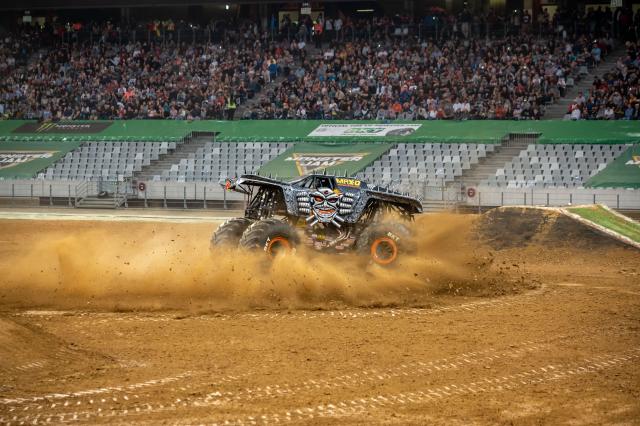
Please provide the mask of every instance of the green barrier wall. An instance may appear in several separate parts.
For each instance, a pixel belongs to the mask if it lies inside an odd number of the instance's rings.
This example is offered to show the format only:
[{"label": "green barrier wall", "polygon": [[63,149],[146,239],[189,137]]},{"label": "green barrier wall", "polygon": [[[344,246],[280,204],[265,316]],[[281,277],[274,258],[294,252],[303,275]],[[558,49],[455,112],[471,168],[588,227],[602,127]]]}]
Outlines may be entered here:
[{"label": "green barrier wall", "polygon": [[[314,142],[363,142],[363,137],[310,137],[309,134],[322,124],[381,124],[380,122],[328,121],[260,121],[199,121],[139,120],[104,122],[68,122],[59,124],[62,128],[37,126],[33,121],[10,120],[0,122],[0,141],[94,141],[176,141],[195,131],[219,132],[217,140],[229,142],[265,141]],[[495,143],[509,133],[541,133],[540,143],[632,143],[640,140],[640,121],[581,121],[577,122],[552,120],[542,121],[413,121],[406,124],[421,124],[413,134],[402,136],[387,136],[379,139],[385,142],[460,142]],[[64,126],[88,126],[92,123],[103,123],[107,126],[99,131],[76,129],[64,134]],[[29,123],[33,131],[24,132],[24,125]],[[403,123],[394,120],[393,124]]]},{"label": "green barrier wall", "polygon": [[393,145],[384,143],[321,144],[303,143],[294,146],[260,168],[259,173],[263,175],[270,175],[285,179],[292,179],[316,171],[316,172],[325,170],[329,173],[338,175],[347,174],[351,175],[363,169],[388,150]]},{"label": "green barrier wall", "polygon": [[640,146],[636,145],[631,147],[612,162],[603,170],[588,180],[585,186],[596,188],[632,188],[636,189],[640,188]]},{"label": "green barrier wall", "polygon": [[[79,121],[52,123],[38,123],[34,121],[10,120],[0,122],[0,152],[10,153],[16,151],[52,151],[51,155],[45,158],[34,155],[33,159],[20,164],[10,164],[11,155],[6,155],[0,170],[0,178],[33,176],[82,142],[93,141],[178,141],[193,132],[216,132],[216,140],[223,142],[295,142],[298,150],[307,143],[314,144],[312,150],[318,149],[315,144],[331,144],[342,146],[365,142],[389,144],[400,142],[414,143],[441,142],[496,143],[510,133],[539,133],[538,143],[618,144],[623,143],[638,143],[640,139],[640,121],[581,121],[577,122],[553,120],[541,121],[396,121],[389,123],[370,121],[283,121],[279,120],[259,121],[212,121],[133,120],[125,121]],[[592,182],[594,186],[608,186],[610,181],[615,183],[614,174],[622,175],[613,169]],[[317,131],[322,124],[326,127],[339,128],[341,123],[352,130],[341,136]],[[275,162],[264,169],[268,173],[269,167],[294,177],[293,169]],[[386,124],[402,125],[411,132],[389,132],[382,130]],[[366,162],[358,166],[359,170],[373,160]],[[634,183],[633,179],[618,182]],[[29,156],[23,153],[23,160]]]},{"label": "green barrier wall", "polygon": [[81,142],[70,141],[60,142],[0,142],[0,179],[19,178],[30,178],[36,175],[40,171],[52,164],[70,151],[77,148]]}]

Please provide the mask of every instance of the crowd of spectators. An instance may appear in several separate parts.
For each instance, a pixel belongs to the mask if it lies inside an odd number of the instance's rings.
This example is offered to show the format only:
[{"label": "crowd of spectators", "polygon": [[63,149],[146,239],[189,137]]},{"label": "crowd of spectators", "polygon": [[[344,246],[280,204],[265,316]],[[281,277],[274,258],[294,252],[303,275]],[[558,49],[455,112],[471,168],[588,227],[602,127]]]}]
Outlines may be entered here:
[{"label": "crowd of spectators", "polygon": [[[543,12],[535,23],[527,12],[500,16],[491,11],[483,15],[464,10],[454,15],[435,8],[420,21],[406,16],[355,18],[342,15],[306,17],[296,24],[287,15],[278,23],[274,17],[264,30],[250,22],[228,26],[222,35],[210,36],[215,24],[198,33],[209,35],[198,39],[193,25],[169,20],[125,25],[108,22],[23,28],[0,38],[0,117],[49,120],[76,119],[233,119],[237,108],[243,104],[243,119],[540,119],[546,106],[553,103],[593,66],[598,64],[614,46],[613,33],[629,38],[634,35],[618,24],[629,19],[629,13],[599,9],[578,17],[568,10],[559,10],[552,20]],[[572,104],[569,113],[574,119],[638,118],[638,57],[635,43],[629,43],[629,57],[620,61],[614,72],[597,77],[589,94],[580,95]],[[496,35],[489,28],[502,27],[502,34]],[[147,37],[135,36],[140,27]],[[419,34],[411,25],[420,24]],[[632,22],[640,25],[638,14]]]},{"label": "crowd of spectators", "polygon": [[261,95],[258,105],[246,112],[244,118],[325,119],[540,119],[544,112],[544,106],[557,100],[591,66],[596,65],[611,48],[611,40],[603,39],[594,45],[589,37],[581,36],[573,40],[559,36],[542,39],[524,34],[493,40],[471,40],[455,37],[438,42],[409,39],[346,42],[334,42],[314,56],[311,56],[289,73],[281,84]]},{"label": "crowd of spectators", "polygon": [[627,55],[617,61],[615,67],[611,71],[595,77],[588,93],[579,93],[571,103],[567,112],[567,117],[573,120],[588,119],[600,119],[611,120],[615,119],[634,120],[640,119],[640,50],[637,43],[626,42]]},{"label": "crowd of spectators", "polygon": [[109,39],[110,29],[100,32],[93,42],[61,43],[46,47],[47,43],[37,37],[50,37],[50,33],[37,30],[23,30],[18,36],[5,36],[0,43],[0,114],[7,118],[54,120],[66,119],[153,119],[157,118],[180,119],[232,119],[237,105],[254,96],[275,76],[275,69],[293,63],[294,59],[287,43],[270,42],[267,38],[244,27],[237,30],[243,35],[225,44],[198,43],[194,44],[181,43],[171,40],[161,43],[136,42],[120,43]]}]

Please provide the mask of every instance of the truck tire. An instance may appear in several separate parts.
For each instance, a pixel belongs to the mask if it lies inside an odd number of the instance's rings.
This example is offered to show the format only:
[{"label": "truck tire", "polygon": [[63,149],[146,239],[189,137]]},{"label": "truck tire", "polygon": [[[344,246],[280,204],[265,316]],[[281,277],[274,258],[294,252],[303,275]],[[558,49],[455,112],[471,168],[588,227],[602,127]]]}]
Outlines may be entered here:
[{"label": "truck tire", "polygon": [[237,246],[244,232],[253,222],[253,220],[245,218],[230,218],[217,228],[211,239],[211,247],[220,246]]},{"label": "truck tire", "polygon": [[243,234],[239,244],[241,247],[249,249],[257,249],[265,251],[273,259],[278,253],[287,252],[292,252],[300,240],[298,235],[295,229],[284,221],[273,218],[269,218],[254,222],[248,227]]},{"label": "truck tire", "polygon": [[369,256],[372,262],[382,266],[389,266],[396,262],[398,257],[402,253],[407,253],[414,250],[410,232],[405,225],[398,223],[375,223],[366,227],[356,241],[356,251],[365,256]]}]

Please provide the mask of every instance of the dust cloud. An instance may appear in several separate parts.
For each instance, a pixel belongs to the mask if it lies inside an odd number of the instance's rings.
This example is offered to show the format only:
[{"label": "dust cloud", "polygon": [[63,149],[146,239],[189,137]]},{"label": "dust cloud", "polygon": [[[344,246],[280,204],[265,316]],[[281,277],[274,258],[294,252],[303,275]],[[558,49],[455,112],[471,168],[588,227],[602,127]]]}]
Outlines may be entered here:
[{"label": "dust cloud", "polygon": [[429,306],[436,297],[446,294],[485,295],[500,292],[499,281],[491,269],[492,253],[479,247],[472,236],[473,219],[469,216],[441,214],[420,216],[411,226],[416,240],[417,252],[402,257],[394,267],[382,268],[355,254],[329,255],[300,247],[294,255],[283,255],[270,262],[262,252],[249,252],[236,249],[209,249],[209,237],[218,225],[103,222],[86,222],[80,227],[77,222],[35,222],[28,229],[17,220],[12,227],[7,221],[2,225],[4,238],[9,245],[0,251],[0,306],[17,307],[44,307],[60,309],[139,310],[185,309],[199,312],[256,309],[324,309],[348,306],[366,307],[379,306]]}]

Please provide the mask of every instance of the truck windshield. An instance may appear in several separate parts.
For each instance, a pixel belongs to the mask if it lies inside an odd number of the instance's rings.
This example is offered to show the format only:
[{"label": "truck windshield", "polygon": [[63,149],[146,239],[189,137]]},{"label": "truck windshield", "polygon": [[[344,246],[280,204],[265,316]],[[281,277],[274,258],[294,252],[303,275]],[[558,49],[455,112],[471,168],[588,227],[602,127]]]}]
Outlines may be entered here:
[{"label": "truck windshield", "polygon": [[315,186],[317,188],[326,188],[333,189],[332,179],[328,177],[322,176],[318,176],[316,177]]}]

